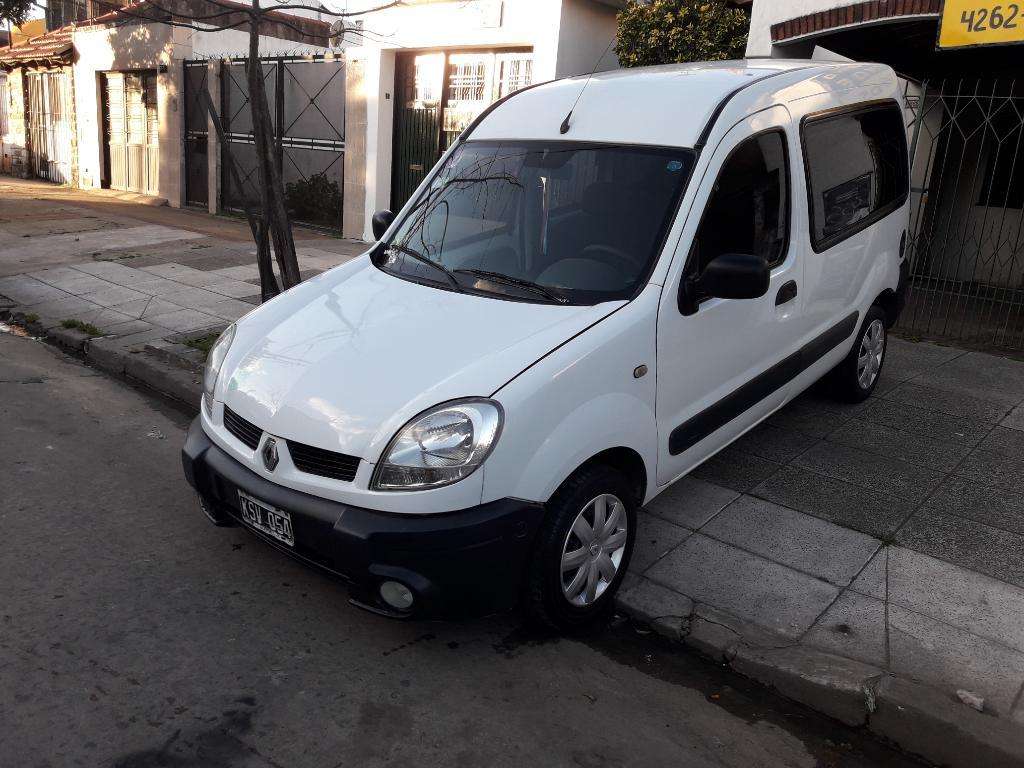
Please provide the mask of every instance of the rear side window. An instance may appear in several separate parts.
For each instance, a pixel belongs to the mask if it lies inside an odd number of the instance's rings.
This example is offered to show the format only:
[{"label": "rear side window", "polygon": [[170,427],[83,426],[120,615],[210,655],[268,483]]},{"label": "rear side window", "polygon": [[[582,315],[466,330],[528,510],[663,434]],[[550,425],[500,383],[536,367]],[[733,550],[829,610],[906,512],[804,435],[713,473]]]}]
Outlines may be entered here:
[{"label": "rear side window", "polygon": [[896,105],[871,107],[831,116],[810,118],[804,122],[802,133],[809,198],[812,242],[816,251],[824,250],[876,221],[902,205],[908,193],[906,134],[900,109]]},{"label": "rear side window", "polygon": [[789,217],[788,169],[784,138],[781,132],[774,131],[755,136],[744,141],[730,154],[717,178],[693,244],[692,263],[697,274],[702,273],[709,262],[722,254],[731,253],[761,255],[772,268],[785,260]]}]

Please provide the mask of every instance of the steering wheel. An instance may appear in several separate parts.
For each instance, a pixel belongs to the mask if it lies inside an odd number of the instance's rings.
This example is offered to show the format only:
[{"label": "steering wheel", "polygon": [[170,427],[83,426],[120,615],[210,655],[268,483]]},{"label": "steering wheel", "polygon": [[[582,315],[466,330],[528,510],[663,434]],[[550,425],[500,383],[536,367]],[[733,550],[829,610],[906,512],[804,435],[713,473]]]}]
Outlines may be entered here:
[{"label": "steering wheel", "polygon": [[603,263],[622,273],[623,277],[628,277],[635,273],[637,266],[634,260],[623,250],[607,244],[592,244],[585,247],[580,253],[579,259],[588,259]]}]

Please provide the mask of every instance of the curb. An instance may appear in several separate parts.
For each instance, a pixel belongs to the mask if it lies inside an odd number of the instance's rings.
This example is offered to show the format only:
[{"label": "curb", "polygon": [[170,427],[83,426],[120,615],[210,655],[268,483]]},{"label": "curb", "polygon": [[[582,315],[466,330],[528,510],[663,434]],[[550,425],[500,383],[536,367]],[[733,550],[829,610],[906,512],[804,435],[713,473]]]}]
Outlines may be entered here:
[{"label": "curb", "polygon": [[25,313],[6,307],[0,309],[0,319],[13,321],[24,327],[34,335],[83,358],[100,370],[131,382],[143,385],[186,406],[191,411],[198,412],[202,389],[202,369],[192,361],[175,360],[172,355],[153,353],[147,344],[126,348],[117,337],[106,336],[92,337],[76,329],[68,329],[58,326],[47,327],[39,321],[27,321]]},{"label": "curb", "polygon": [[936,688],[890,674],[883,669],[818,650],[772,634],[641,577],[616,597],[616,608],[666,638],[686,646],[783,695],[850,726],[863,728],[911,753],[941,765],[996,768],[1019,768],[1024,766],[1024,728],[1014,722],[968,708]]}]

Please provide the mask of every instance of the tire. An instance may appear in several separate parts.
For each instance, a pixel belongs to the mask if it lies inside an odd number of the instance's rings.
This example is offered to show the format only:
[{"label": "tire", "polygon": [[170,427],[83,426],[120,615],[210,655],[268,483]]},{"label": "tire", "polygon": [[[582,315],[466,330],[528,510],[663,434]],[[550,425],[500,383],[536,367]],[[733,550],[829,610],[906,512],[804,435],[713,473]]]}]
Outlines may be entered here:
[{"label": "tire", "polygon": [[887,318],[885,313],[879,306],[872,306],[867,313],[849,354],[829,375],[829,388],[832,395],[845,402],[856,403],[867,399],[873,392],[878,382],[885,359],[887,348]]},{"label": "tire", "polygon": [[[613,604],[613,598],[627,571],[636,536],[636,494],[624,474],[609,466],[591,465],[580,469],[564,482],[548,502],[545,520],[538,535],[528,574],[524,604],[529,621],[561,631],[583,628],[608,616]],[[586,540],[602,507],[605,511],[605,531],[600,541]],[[563,556],[567,552],[569,567],[563,573]]]}]

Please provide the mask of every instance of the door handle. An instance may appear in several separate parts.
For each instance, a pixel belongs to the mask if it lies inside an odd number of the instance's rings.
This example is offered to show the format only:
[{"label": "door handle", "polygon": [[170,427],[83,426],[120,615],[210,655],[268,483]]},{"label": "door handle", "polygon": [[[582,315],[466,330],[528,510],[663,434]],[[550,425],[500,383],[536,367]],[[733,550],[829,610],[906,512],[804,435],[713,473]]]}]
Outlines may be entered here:
[{"label": "door handle", "polygon": [[776,296],[775,305],[779,306],[795,299],[798,293],[798,287],[796,281],[790,280],[781,286]]}]

